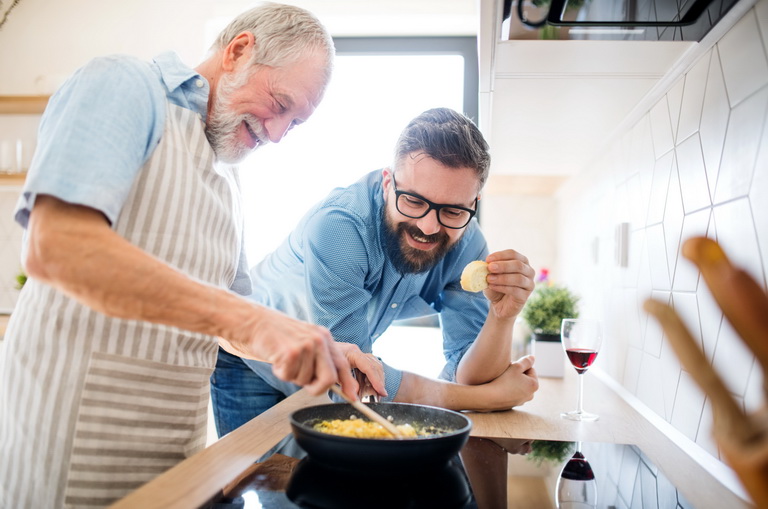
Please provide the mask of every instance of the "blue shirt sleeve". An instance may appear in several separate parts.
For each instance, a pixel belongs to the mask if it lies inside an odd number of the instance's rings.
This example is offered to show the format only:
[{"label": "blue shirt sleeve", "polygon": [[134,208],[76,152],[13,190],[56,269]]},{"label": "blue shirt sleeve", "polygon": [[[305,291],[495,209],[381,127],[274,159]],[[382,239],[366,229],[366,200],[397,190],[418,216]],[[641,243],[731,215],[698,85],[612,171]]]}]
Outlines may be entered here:
[{"label": "blue shirt sleeve", "polygon": [[15,216],[17,220],[25,229],[36,195],[49,194],[69,203],[87,206],[101,211],[112,224],[116,219],[132,187],[135,177],[158,143],[163,131],[165,118],[165,92],[157,76],[146,63],[130,57],[112,56],[93,60],[73,75],[51,99],[42,118],[38,136],[38,147],[30,168]]}]

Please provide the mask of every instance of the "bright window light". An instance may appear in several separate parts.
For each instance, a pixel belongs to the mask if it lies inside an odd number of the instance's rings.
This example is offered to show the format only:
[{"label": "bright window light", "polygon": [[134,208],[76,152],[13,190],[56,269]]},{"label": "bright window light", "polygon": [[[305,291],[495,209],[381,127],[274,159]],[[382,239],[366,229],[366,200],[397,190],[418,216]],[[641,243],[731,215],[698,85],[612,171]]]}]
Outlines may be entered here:
[{"label": "bright window light", "polygon": [[463,112],[464,58],[460,54],[431,55],[337,55],[334,75],[323,101],[308,122],[294,129],[278,144],[270,144],[259,149],[242,163],[240,172],[246,228],[245,239],[249,262],[252,266],[278,246],[308,209],[334,188],[351,184],[370,171],[390,165],[392,152],[399,133],[412,118],[429,108],[448,107]]}]

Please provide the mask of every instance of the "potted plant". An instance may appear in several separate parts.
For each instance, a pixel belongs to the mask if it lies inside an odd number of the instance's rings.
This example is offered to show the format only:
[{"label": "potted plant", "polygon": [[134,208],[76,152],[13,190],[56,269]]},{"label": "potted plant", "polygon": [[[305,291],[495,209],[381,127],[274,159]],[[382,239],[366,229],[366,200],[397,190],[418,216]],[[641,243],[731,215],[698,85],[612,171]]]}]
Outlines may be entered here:
[{"label": "potted plant", "polygon": [[523,318],[531,330],[535,339],[553,339],[546,336],[556,336],[559,342],[561,321],[565,318],[578,318],[578,312],[577,305],[579,298],[566,287],[552,284],[539,284],[529,298],[523,310]]},{"label": "potted plant", "polygon": [[561,322],[565,318],[578,318],[578,312],[577,305],[579,298],[566,287],[552,284],[545,280],[539,283],[529,298],[522,312],[523,319],[531,330],[533,352],[536,357],[536,369],[539,376],[550,377],[562,377],[564,373],[564,354],[562,349],[560,333]]},{"label": "potted plant", "polygon": [[562,441],[534,440],[531,445],[531,451],[528,456],[528,459],[534,462],[539,466],[546,462],[561,463],[569,457],[572,450],[574,448],[575,442]]}]

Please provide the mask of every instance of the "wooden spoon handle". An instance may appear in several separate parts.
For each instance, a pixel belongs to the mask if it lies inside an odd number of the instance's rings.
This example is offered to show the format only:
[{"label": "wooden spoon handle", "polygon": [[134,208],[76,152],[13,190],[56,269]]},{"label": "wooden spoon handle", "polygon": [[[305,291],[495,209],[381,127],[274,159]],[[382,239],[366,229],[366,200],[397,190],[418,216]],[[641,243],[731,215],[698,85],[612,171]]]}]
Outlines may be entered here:
[{"label": "wooden spoon handle", "polygon": [[340,388],[338,385],[332,385],[331,390],[338,395],[360,412],[371,420],[379,424],[383,427],[396,438],[400,439],[405,438],[401,431],[392,423],[369,407],[364,404],[360,401],[349,398]]},{"label": "wooden spoon handle", "polygon": [[717,432],[736,437],[741,441],[751,440],[756,433],[750,420],[741,410],[734,401],[726,387],[706,358],[693,338],[677,314],[670,306],[653,299],[647,299],[644,303],[643,308],[658,320],[661,325],[681,363],[707,395],[711,399],[715,418],[715,428]]},{"label": "wooden spoon handle", "polygon": [[746,344],[754,353],[764,372],[768,372],[768,297],[759,284],[745,271],[733,266],[720,246],[714,240],[704,237],[694,237],[683,243],[682,254],[697,266],[717,303],[732,326]]}]

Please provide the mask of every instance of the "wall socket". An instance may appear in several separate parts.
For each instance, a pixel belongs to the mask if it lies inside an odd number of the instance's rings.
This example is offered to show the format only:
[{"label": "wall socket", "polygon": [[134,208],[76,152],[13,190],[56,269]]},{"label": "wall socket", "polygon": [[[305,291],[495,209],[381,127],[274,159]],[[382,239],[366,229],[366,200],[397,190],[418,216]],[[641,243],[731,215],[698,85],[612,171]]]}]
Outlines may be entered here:
[{"label": "wall socket", "polygon": [[617,265],[621,267],[628,267],[628,250],[629,228],[629,223],[624,222],[617,225],[615,229],[615,260]]}]

